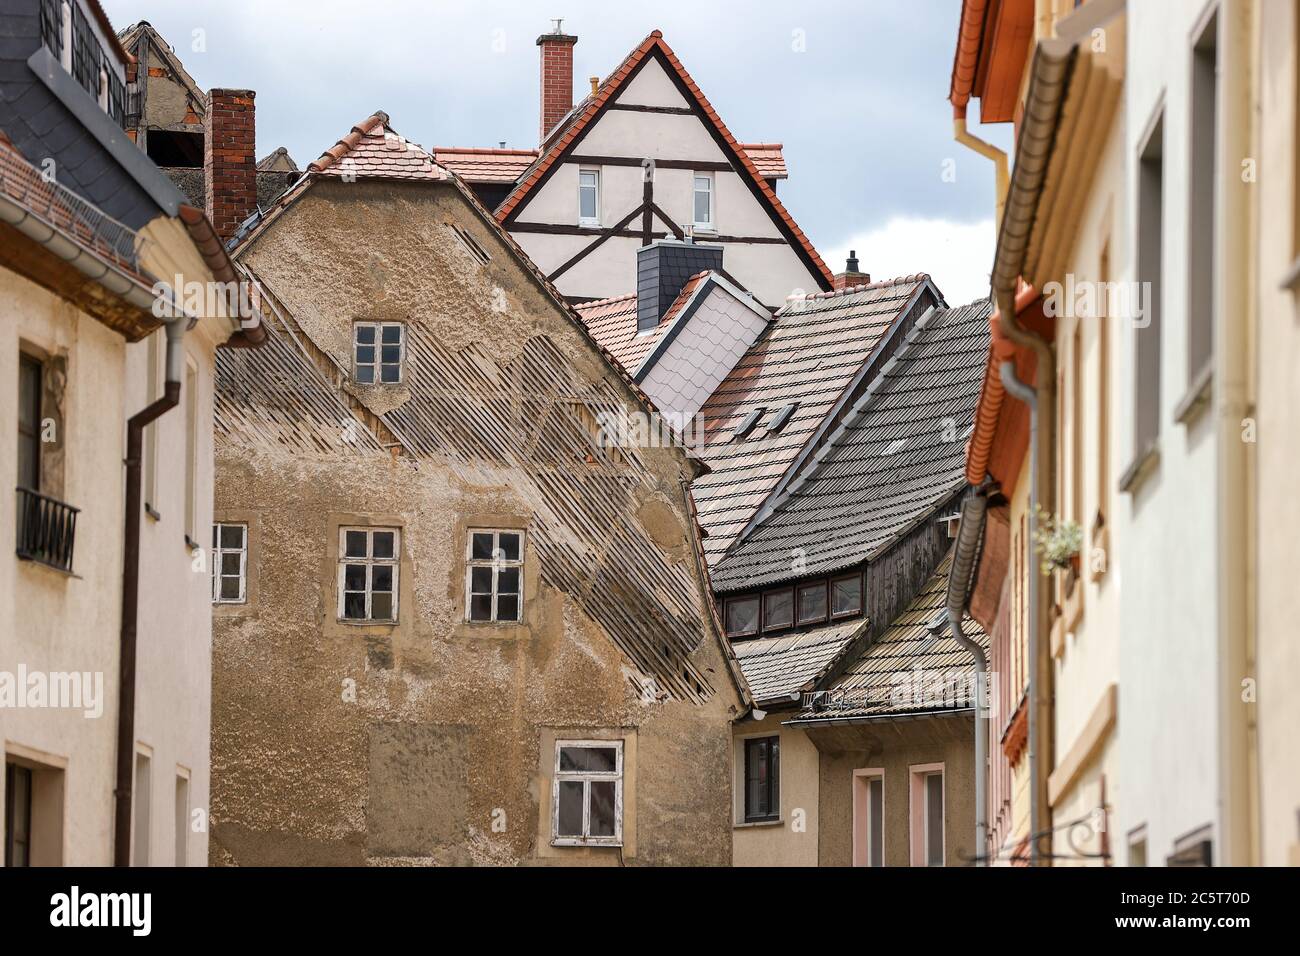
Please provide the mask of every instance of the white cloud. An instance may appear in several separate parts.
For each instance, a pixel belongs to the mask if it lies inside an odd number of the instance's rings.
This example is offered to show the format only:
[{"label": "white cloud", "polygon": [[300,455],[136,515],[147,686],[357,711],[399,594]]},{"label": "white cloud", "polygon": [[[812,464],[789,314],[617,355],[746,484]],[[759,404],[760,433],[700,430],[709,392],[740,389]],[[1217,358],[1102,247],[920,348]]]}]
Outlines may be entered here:
[{"label": "white cloud", "polygon": [[861,271],[869,273],[874,282],[922,272],[930,275],[950,305],[963,305],[988,295],[995,242],[994,226],[992,218],[974,223],[959,223],[946,220],[915,217],[893,217],[882,227],[859,235],[822,254],[834,272],[843,271],[849,250],[856,250]]}]

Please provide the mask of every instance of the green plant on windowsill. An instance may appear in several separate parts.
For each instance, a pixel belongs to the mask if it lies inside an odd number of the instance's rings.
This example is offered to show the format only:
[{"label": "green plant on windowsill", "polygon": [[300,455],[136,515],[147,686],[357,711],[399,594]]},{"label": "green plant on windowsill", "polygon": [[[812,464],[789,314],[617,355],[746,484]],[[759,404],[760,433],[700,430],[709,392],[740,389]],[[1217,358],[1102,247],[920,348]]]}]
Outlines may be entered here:
[{"label": "green plant on windowsill", "polygon": [[1038,505],[1034,538],[1035,549],[1040,559],[1040,567],[1043,574],[1049,574],[1056,569],[1078,571],[1078,562],[1082,544],[1082,529],[1078,523],[1052,514]]}]

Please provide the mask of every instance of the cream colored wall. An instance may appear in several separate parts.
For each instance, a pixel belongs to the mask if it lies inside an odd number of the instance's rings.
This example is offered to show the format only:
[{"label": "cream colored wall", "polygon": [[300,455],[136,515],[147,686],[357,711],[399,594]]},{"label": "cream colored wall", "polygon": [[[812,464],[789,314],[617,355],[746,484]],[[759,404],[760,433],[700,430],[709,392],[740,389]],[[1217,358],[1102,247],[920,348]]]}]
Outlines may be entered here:
[{"label": "cream colored wall", "polygon": [[[733,725],[733,866],[817,866],[818,856],[819,752],[803,731],[782,727],[781,722],[792,717],[790,712],[768,714],[763,721],[743,720]],[[744,824],[743,742],[747,737],[780,735],[780,795],[781,819],[778,823]]]},{"label": "cream colored wall", "polygon": [[1279,284],[1300,256],[1296,140],[1297,108],[1297,11],[1293,4],[1277,3],[1260,6],[1259,114],[1269,119],[1259,125],[1258,232],[1258,463],[1258,672],[1260,862],[1266,865],[1300,865],[1300,762],[1295,730],[1300,726],[1300,643],[1295,640],[1295,622],[1300,619],[1300,590],[1295,583],[1296,542],[1300,537],[1300,500],[1294,492],[1300,425],[1300,317],[1297,283],[1284,290]]},{"label": "cream colored wall", "polygon": [[[1084,533],[1081,567],[1082,600],[1072,626],[1062,626],[1063,640],[1055,647],[1055,765],[1059,768],[1076,746],[1084,746],[1088,723],[1109,687],[1119,680],[1119,570],[1110,567],[1115,540],[1110,528],[1115,477],[1113,464],[1125,457],[1114,441],[1116,410],[1107,408],[1106,430],[1103,434],[1100,370],[1104,364],[1108,372],[1107,389],[1111,400],[1126,383],[1117,379],[1110,353],[1123,328],[1118,318],[1103,316],[1058,317],[1056,343],[1058,367],[1064,373],[1058,398],[1063,411],[1058,439],[1061,466],[1058,482],[1058,510],[1079,523]],[[1114,276],[1102,275],[1104,257],[1111,273],[1126,257],[1123,122],[1115,119],[1077,225],[1066,266],[1076,283],[1106,281]],[[1053,826],[1080,819],[1089,819],[1089,826],[1058,833],[1054,853],[1067,857],[1075,851],[1101,852],[1101,829],[1093,815],[1100,805],[1103,776],[1106,802],[1113,806],[1118,799],[1118,753],[1112,729],[1106,736],[1107,742],[1053,806]],[[1076,429],[1083,427],[1078,475],[1082,478],[1082,510],[1074,515]],[[1081,370],[1082,407],[1075,407],[1075,369]],[[1103,477],[1098,466],[1103,452],[1098,442],[1106,442],[1107,474]],[[1081,361],[1076,363],[1073,349],[1081,343]],[[1098,526],[1097,515],[1106,515],[1106,522]],[[1064,624],[1074,616],[1068,610]]]},{"label": "cream colored wall", "polygon": [[[575,150],[576,155],[723,162],[727,158],[703,123],[694,115],[609,110],[590,128]],[[730,243],[725,243],[724,268],[767,306],[780,306],[791,293],[818,291],[817,282],[788,243]],[[557,279],[557,286],[564,295],[604,297],[620,295],[635,289],[637,239],[611,239]],[[714,175],[715,219],[718,235],[781,239],[781,232],[737,172],[717,171]],[[578,225],[578,172],[587,165],[565,162],[536,190],[519,213],[519,222]],[[643,172],[640,166],[601,166],[600,225],[614,226],[643,201]],[[618,96],[616,103],[684,108],[688,104],[656,61],[650,61]],[[654,202],[679,226],[693,220],[693,170],[660,168],[655,171]],[[542,270],[549,274],[592,242],[593,235],[566,236],[519,232],[513,234]],[[627,228],[639,228],[639,218]],[[665,227],[656,219],[654,229]],[[707,242],[707,232],[697,235]]]},{"label": "cream colored wall", "polygon": [[[0,270],[0,313],[6,317],[0,353],[0,439],[0,526],[10,538],[0,549],[0,670],[15,675],[21,665],[29,672],[74,671],[102,674],[102,715],[87,719],[80,710],[0,708],[0,742],[8,756],[41,753],[47,762],[66,762],[62,863],[97,866],[111,864],[116,705],[122,549],[122,465],[124,346],[122,338],[49,292],[8,270]],[[20,341],[68,359],[64,410],[64,502],[79,508],[72,575],[16,558],[13,545],[16,524],[17,378]]]},{"label": "cream colored wall", "polygon": [[[195,556],[186,541],[187,400],[183,387],[180,404],[157,421],[158,461],[154,507],[160,516],[142,515],[137,683],[136,740],[152,749],[150,854],[153,866],[175,864],[175,787],[178,767],[190,773],[189,807],[202,810],[201,832],[187,831],[187,865],[206,866],[211,682],[211,584],[209,574],[213,496],[213,389],[216,346],[201,324],[185,336],[186,362],[197,370],[198,399],[195,513],[192,522],[201,551]],[[148,345],[147,340],[127,347],[127,415],[133,414],[157,397],[146,394]]]}]

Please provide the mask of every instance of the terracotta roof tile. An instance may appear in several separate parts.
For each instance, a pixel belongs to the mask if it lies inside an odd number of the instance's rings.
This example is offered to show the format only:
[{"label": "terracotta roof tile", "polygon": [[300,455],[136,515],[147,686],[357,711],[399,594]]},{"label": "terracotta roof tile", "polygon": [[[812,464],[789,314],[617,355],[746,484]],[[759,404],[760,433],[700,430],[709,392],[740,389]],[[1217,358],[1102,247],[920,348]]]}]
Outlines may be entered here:
[{"label": "terracotta roof tile", "polygon": [[784,146],[780,144],[753,143],[755,144],[740,144],[764,179],[788,179],[788,172],[782,151]]},{"label": "terracotta roof tile", "polygon": [[435,161],[470,183],[512,183],[518,180],[538,158],[538,150],[441,147],[435,147],[433,152]]},{"label": "terracotta roof tile", "polygon": [[347,176],[421,180],[446,180],[450,175],[423,148],[407,140],[391,128],[387,114],[381,111],[365,119],[308,166],[308,172],[330,176]]}]

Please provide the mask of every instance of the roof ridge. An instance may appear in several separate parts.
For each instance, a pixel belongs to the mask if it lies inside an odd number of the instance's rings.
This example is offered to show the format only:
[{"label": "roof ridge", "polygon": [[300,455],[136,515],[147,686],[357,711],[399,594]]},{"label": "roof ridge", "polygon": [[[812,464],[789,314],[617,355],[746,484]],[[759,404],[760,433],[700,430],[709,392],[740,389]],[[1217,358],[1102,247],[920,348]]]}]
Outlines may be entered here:
[{"label": "roof ridge", "polygon": [[875,290],[889,287],[913,284],[931,279],[930,273],[917,273],[831,291],[815,293],[806,296],[807,299],[826,299],[853,294],[863,291]]},{"label": "roof ridge", "polygon": [[477,147],[436,146],[432,148],[435,153],[439,151],[481,155],[531,155],[535,156],[539,153],[537,149]]},{"label": "roof ridge", "polygon": [[637,292],[630,292],[616,296],[584,302],[577,305],[573,308],[579,310],[607,304],[627,299],[635,299],[637,296]]}]

